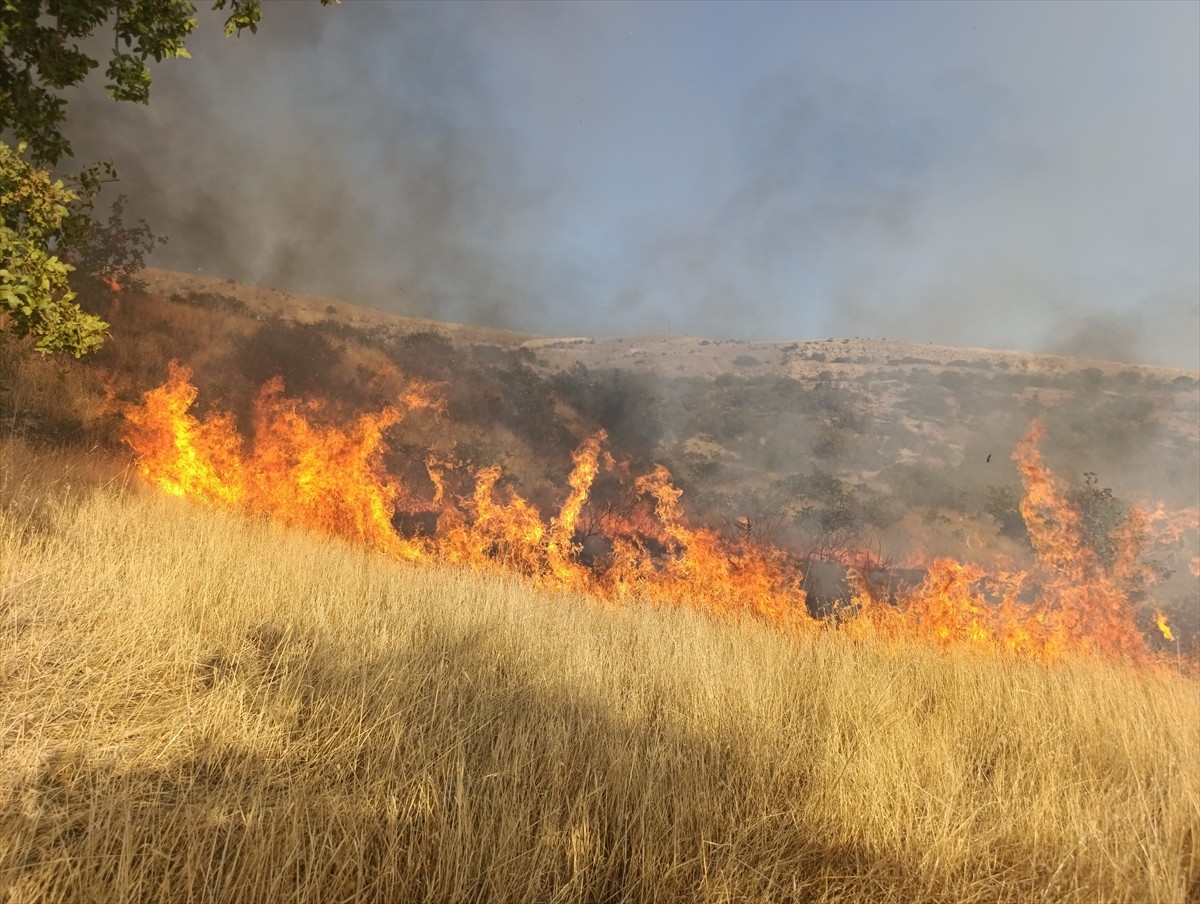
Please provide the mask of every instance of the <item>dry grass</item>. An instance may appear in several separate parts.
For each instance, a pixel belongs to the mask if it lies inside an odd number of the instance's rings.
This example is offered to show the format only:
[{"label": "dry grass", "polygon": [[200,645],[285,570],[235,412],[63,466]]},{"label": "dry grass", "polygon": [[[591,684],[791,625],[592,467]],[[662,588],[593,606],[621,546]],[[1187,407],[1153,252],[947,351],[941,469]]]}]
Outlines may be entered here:
[{"label": "dry grass", "polygon": [[11,441],[0,449],[0,896],[11,904],[39,901],[1077,901],[1200,901],[1200,703],[1195,682],[1089,663],[1052,667],[851,643],[835,634],[798,644],[757,624],[714,622],[687,611],[615,610],[581,599],[537,596],[518,583],[456,571],[403,567],[325,540],[203,510],[89,475],[85,465],[38,455]]}]

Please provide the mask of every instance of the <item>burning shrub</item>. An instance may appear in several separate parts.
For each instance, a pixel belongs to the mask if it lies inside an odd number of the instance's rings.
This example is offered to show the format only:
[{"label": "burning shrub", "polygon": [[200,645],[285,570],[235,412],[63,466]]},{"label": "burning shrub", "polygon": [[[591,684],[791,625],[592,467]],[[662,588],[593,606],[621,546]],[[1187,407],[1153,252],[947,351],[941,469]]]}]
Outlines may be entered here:
[{"label": "burning shrub", "polygon": [[570,405],[592,429],[605,429],[614,445],[640,465],[649,463],[656,453],[662,439],[663,429],[660,406],[652,376],[613,369],[599,372],[591,371],[581,363],[577,363],[568,370],[555,375],[552,380],[553,387],[563,401]]},{"label": "burning shrub", "polygon": [[1067,491],[1067,501],[1077,514],[1082,542],[1090,549],[1105,572],[1121,581],[1123,589],[1131,602],[1137,603],[1145,599],[1149,585],[1168,578],[1173,572],[1161,562],[1144,556],[1149,538],[1145,526],[1138,523],[1130,506],[1114,494],[1110,487],[1101,488],[1095,472],[1085,472],[1083,484]]},{"label": "burning shrub", "polygon": [[461,357],[451,340],[441,333],[429,330],[409,333],[398,338],[390,350],[390,356],[403,373],[426,380],[442,381],[447,379],[459,368]]},{"label": "burning shrub", "polygon": [[342,359],[342,353],[318,325],[298,323],[273,317],[262,324],[254,334],[243,341],[235,357],[237,369],[254,386],[262,385],[274,377],[281,377],[289,389],[310,395],[328,395],[344,388],[334,383],[334,371]]},{"label": "burning shrub", "polygon": [[[1144,601],[1151,586],[1170,577],[1173,571],[1162,561],[1150,555],[1150,534],[1145,519],[1108,487],[1101,487],[1095,472],[1085,472],[1082,483],[1064,490],[1059,518],[1076,536],[1079,547],[1085,557],[1094,563],[1094,569],[1105,581],[1114,582],[1127,602],[1136,605]],[[1022,496],[1011,486],[989,487],[986,511],[997,524],[1001,533],[1036,550],[1036,545],[1027,525],[1027,513],[1022,510]]]}]

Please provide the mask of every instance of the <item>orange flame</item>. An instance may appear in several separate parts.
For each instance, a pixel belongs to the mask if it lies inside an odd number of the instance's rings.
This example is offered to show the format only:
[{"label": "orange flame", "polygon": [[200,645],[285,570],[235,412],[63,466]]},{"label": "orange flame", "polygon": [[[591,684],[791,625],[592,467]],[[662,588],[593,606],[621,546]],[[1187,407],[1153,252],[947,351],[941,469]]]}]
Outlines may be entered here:
[{"label": "orange flame", "polygon": [[[451,497],[446,474],[462,465],[429,454],[424,463],[432,487],[418,494],[387,473],[383,465],[384,435],[416,410],[442,410],[428,387],[414,382],[392,405],[344,424],[332,424],[323,404],[286,399],[280,379],[269,381],[253,401],[253,440],[243,441],[230,414],[214,413],[200,420],[189,412],[197,397],[188,369],[172,362],[167,381],[125,410],[124,440],[134,449],[140,474],[164,491],[215,507],[244,510],[361,543],[404,560],[435,560],[482,569],[515,571],[547,587],[588,592],[616,601],[639,598],[666,605],[684,605],[723,615],[748,615],[794,631],[815,631],[819,622],[808,616],[800,571],[793,556],[744,532],[734,541],[688,522],[669,472],[662,465],[632,479],[603,449],[605,431],[588,436],[575,451],[567,491],[557,514],[549,519],[503,482],[499,466],[478,467],[469,494]],[[1014,452],[1025,485],[1021,508],[1036,553],[1033,572],[990,572],[978,565],[938,558],[928,568],[924,581],[888,602],[872,590],[865,567],[849,571],[854,597],[838,624],[850,637],[872,634],[894,641],[982,649],[1051,659],[1070,654],[1100,655],[1142,663],[1150,658],[1124,587],[1140,574],[1137,539],[1149,523],[1166,517],[1135,512],[1125,526],[1124,551],[1107,572],[1083,540],[1077,515],[1042,461],[1037,445],[1042,430],[1036,422]],[[588,526],[605,545],[585,563],[580,538],[580,516],[602,468],[616,474],[634,501],[623,510],[609,511]],[[406,538],[393,527],[397,512],[427,512],[437,520],[431,535]],[[1158,628],[1170,639],[1164,615]]]},{"label": "orange flame", "polygon": [[348,428],[319,428],[308,418],[320,412],[320,405],[310,404],[307,417],[296,403],[282,397],[282,381],[277,378],[265,384],[254,403],[254,440],[247,454],[230,414],[213,414],[202,422],[187,412],[198,397],[188,369],[172,361],[167,383],[145,394],[142,405],[126,408],[123,439],[137,451],[139,473],[172,495],[187,496],[216,507],[239,508],[269,516],[291,526],[316,527],[333,535],[361,541],[405,558],[416,558],[420,550],[397,535],[390,521],[403,490],[385,476],[381,461],[383,431],[401,420],[407,410],[435,405],[414,386],[401,400],[376,415],[364,415]]},{"label": "orange flame", "polygon": [[190,497],[212,506],[231,507],[241,504],[245,496],[240,440],[231,415],[217,414],[202,422],[188,413],[199,392],[190,383],[191,371],[171,361],[167,383],[144,394],[142,406],[130,406],[125,411],[123,438],[137,453],[139,472],[150,482],[172,495]]},{"label": "orange flame", "polygon": [[1140,661],[1148,654],[1121,581],[1139,570],[1137,562],[1138,544],[1131,541],[1145,522],[1145,516],[1136,510],[1121,530],[1127,542],[1119,544],[1120,554],[1110,574],[1102,568],[1094,551],[1083,540],[1076,514],[1044,465],[1037,444],[1044,431],[1037,421],[1019,442],[1014,455],[1022,475],[1025,492],[1020,506],[1035,552],[1037,562],[1045,577],[1042,594],[1048,648],[1107,654]]}]

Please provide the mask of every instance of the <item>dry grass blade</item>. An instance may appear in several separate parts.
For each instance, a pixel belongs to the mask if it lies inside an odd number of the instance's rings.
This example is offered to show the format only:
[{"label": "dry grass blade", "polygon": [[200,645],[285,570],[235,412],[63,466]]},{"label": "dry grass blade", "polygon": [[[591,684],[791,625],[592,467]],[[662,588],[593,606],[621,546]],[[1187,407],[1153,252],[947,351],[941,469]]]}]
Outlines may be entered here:
[{"label": "dry grass blade", "polygon": [[1200,901],[1200,699],[1194,679],[1148,675],[1090,662],[1044,665],[882,646],[827,633],[797,641],[755,622],[715,620],[691,611],[605,606],[584,598],[539,595],[514,579],[391,563],[338,543],[91,480],[68,492],[36,469],[33,456],[11,442],[0,454],[0,885],[6,901],[764,901]]}]

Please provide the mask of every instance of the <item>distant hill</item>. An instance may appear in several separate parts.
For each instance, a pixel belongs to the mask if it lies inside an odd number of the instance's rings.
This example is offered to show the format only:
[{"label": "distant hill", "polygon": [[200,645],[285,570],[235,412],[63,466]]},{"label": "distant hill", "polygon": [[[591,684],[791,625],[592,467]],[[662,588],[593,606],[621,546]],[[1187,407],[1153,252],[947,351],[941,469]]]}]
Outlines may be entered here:
[{"label": "distant hill", "polygon": [[505,348],[524,347],[534,351],[547,366],[565,368],[579,362],[590,368],[615,368],[656,371],[664,376],[692,376],[715,377],[727,372],[747,376],[780,376],[802,378],[828,370],[851,379],[873,366],[986,367],[1006,365],[1024,372],[1060,373],[1094,367],[1107,374],[1130,370],[1155,379],[1170,379],[1183,375],[1197,376],[1196,372],[1153,366],[993,349],[951,347],[883,339],[836,338],[764,342],[714,339],[674,333],[607,337],[545,337],[496,328],[455,324],[385,312],[325,296],[295,293],[248,285],[207,275],[147,268],[142,275],[151,293],[167,297],[191,292],[228,296],[243,302],[249,311],[262,316],[281,316],[307,324],[334,319],[365,329],[381,327],[405,331],[435,330],[458,342],[490,344]]}]

